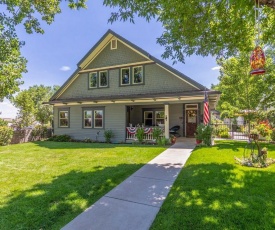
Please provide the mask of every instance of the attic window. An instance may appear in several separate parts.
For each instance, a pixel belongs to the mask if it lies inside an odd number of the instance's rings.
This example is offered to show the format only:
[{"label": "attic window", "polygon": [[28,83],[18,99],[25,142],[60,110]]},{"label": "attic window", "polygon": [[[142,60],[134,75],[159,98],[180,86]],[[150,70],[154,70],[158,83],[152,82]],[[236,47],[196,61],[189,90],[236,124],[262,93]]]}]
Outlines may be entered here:
[{"label": "attic window", "polygon": [[111,50],[116,49],[117,49],[117,39],[112,39],[111,42]]}]

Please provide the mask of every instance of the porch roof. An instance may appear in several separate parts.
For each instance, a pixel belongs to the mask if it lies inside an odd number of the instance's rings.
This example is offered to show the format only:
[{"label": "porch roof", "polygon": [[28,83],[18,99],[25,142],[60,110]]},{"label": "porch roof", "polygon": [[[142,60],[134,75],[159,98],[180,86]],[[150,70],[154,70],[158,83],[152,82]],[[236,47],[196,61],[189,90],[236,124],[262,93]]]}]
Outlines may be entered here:
[{"label": "porch roof", "polygon": [[[95,96],[91,97],[86,97],[72,98],[53,100],[49,102],[45,102],[44,104],[58,105],[59,104],[95,104],[118,103],[127,103],[129,104],[141,102],[165,102],[163,103],[186,101],[204,101],[204,95],[205,91],[185,91],[183,92],[175,92],[159,93],[155,94],[151,93],[145,94],[120,95],[112,95],[96,97]],[[219,99],[221,92],[217,91],[207,91],[208,98],[210,103],[216,104]]]}]

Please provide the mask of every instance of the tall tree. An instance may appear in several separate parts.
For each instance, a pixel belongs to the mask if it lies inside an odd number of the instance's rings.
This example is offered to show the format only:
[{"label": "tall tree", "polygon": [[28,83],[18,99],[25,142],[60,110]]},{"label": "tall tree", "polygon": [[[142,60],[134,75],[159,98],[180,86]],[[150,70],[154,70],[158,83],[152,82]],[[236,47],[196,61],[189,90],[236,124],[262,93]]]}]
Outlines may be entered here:
[{"label": "tall tree", "polygon": [[[27,33],[44,33],[43,29],[40,24],[41,21],[44,21],[50,25],[54,20],[55,15],[61,12],[60,5],[62,0],[34,0],[30,1],[24,0],[0,0],[0,4],[2,12],[0,12],[0,101],[5,97],[9,98],[13,94],[19,91],[19,86],[23,83],[22,78],[22,73],[26,71],[26,59],[21,56],[20,49],[24,42],[21,42],[16,33],[16,25],[23,23]],[[85,0],[63,0],[68,2],[69,7],[74,9],[85,8]]]},{"label": "tall tree", "polygon": [[40,86],[34,85],[28,89],[20,92],[18,94],[14,99],[12,99],[13,103],[19,110],[18,114],[18,118],[20,122],[20,127],[24,127],[32,125],[34,121],[38,121],[42,124],[47,124],[51,121],[53,116],[52,111],[52,106],[42,103],[49,100],[52,95],[56,92],[59,87],[54,85],[53,87],[41,85]]},{"label": "tall tree", "polygon": [[225,117],[232,117],[237,114],[241,114],[246,115],[248,119],[251,119],[252,112],[257,110],[266,108],[272,106],[274,102],[275,98],[273,93],[275,86],[275,82],[274,78],[275,74],[274,60],[271,58],[267,58],[266,65],[267,73],[264,75],[250,75],[250,66],[248,61],[250,53],[241,53],[237,56],[232,58],[226,59],[222,59],[218,60],[218,64],[221,66],[219,79],[220,83],[213,87],[222,92],[218,106],[222,116]]},{"label": "tall tree", "polygon": [[[255,14],[254,10],[255,0],[248,0],[244,1],[236,0],[205,0],[185,1],[173,0],[169,1],[165,0],[142,0],[125,1],[123,0],[104,0],[104,5],[118,8],[117,12],[113,12],[110,18],[110,23],[119,20],[129,20],[133,22],[136,16],[143,17],[149,20],[155,18],[162,23],[164,30],[163,34],[156,40],[159,44],[165,47],[164,58],[171,58],[183,62],[185,56],[189,56],[193,54],[205,56],[208,55],[229,57],[235,55],[240,51],[246,51],[251,50],[254,45],[255,31]],[[259,0],[262,10],[261,16],[259,24],[261,28],[261,41],[266,45],[271,46],[275,46],[275,0]]]}]

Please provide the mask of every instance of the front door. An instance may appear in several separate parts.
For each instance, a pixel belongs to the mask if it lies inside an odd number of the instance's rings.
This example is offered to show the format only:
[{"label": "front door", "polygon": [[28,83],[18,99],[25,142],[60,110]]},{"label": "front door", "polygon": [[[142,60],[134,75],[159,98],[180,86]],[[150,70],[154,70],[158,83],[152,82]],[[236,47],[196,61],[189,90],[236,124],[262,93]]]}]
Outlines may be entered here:
[{"label": "front door", "polygon": [[195,132],[197,127],[197,110],[186,110],[186,137],[194,137]]}]

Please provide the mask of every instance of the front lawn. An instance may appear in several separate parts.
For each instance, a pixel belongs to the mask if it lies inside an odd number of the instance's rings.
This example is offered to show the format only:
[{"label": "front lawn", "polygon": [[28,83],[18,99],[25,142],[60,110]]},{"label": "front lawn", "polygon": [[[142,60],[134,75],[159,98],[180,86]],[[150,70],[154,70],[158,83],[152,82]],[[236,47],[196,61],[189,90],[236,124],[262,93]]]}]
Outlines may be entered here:
[{"label": "front lawn", "polygon": [[164,147],[148,146],[137,146],[122,144],[104,144],[41,142],[29,143],[0,147],[0,229],[59,229],[66,224],[105,194],[165,149]]},{"label": "front lawn", "polygon": [[[151,228],[152,229],[211,229],[275,229],[275,166],[274,164],[266,168],[252,168],[235,164],[234,156],[241,158],[244,150],[245,142],[224,141],[220,141],[215,147],[204,147],[196,148],[193,152],[172,188]],[[260,144],[268,147],[268,157],[275,158],[275,145]]]}]

